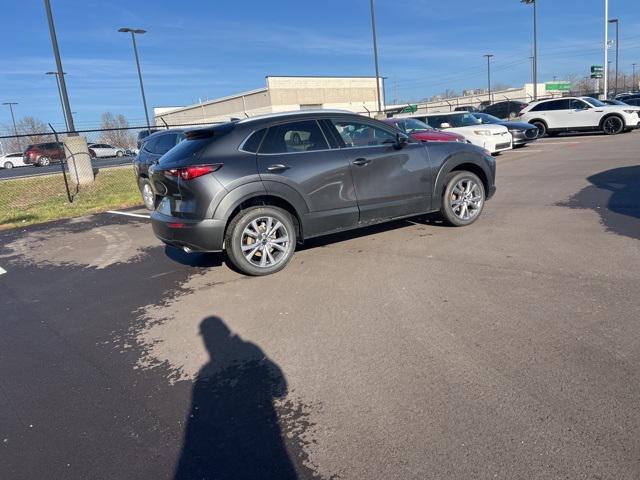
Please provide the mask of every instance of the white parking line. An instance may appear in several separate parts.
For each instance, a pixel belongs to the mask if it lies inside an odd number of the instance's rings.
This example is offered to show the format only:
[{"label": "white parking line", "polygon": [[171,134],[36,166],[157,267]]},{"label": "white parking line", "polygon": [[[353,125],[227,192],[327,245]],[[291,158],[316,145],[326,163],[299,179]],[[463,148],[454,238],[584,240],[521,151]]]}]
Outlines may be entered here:
[{"label": "white parking line", "polygon": [[143,218],[150,219],[150,215],[146,215],[133,213],[117,211],[107,211],[107,213],[115,214],[118,215],[129,216],[139,218]]},{"label": "white parking line", "polygon": [[7,273],[7,271],[1,267],[0,268],[0,275]]}]

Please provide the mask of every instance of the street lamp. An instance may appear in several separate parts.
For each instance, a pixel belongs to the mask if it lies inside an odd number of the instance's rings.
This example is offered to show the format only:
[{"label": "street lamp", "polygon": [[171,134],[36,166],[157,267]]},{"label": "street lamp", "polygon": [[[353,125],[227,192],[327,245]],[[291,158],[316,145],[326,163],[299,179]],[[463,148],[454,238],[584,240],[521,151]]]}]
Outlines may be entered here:
[{"label": "street lamp", "polygon": [[633,63],[632,66],[632,82],[633,80],[632,88],[632,92],[636,90],[637,89],[636,78],[636,73],[635,75],[636,67],[637,63]]},{"label": "street lamp", "polygon": [[604,76],[604,84],[603,93],[604,99],[608,99],[608,51],[609,47],[608,32],[608,28],[609,20],[608,16],[609,8],[609,4],[608,0],[604,0],[604,5],[605,9],[604,14],[604,65],[605,69]]},{"label": "street lamp", "polygon": [[136,41],[135,36],[137,34],[143,34],[147,32],[142,29],[135,29],[124,27],[119,29],[118,28],[118,32],[126,33],[130,33],[132,41],[135,58],[139,80],[143,104],[147,126],[148,131],[150,132],[150,125],[146,101],[143,83],[138,54]]},{"label": "street lamp", "polygon": [[615,82],[614,91],[616,95],[618,92],[618,67],[619,61],[618,63],[619,51],[619,19],[616,18],[608,20],[608,23],[615,23],[616,29],[616,38],[615,42],[616,48],[615,74]]},{"label": "street lamp", "polygon": [[13,110],[13,106],[19,104],[15,102],[3,102],[2,106],[3,105],[8,105],[11,113],[12,123],[13,123],[14,131],[20,152],[22,150],[21,144],[17,129]]},{"label": "street lamp", "polygon": [[373,43],[374,57],[375,67],[376,81],[377,103],[378,108],[378,112],[381,113],[382,107],[380,85],[379,67],[378,58],[377,43],[376,26],[375,15],[374,0],[370,0],[370,7],[372,30]]},{"label": "street lamp", "polygon": [[[69,126],[65,110],[64,105],[62,94],[60,86],[60,82],[58,76],[58,72],[54,71],[50,71],[45,73],[47,75],[55,75],[59,95],[61,103],[64,120],[67,131],[69,130]],[[63,75],[66,75],[66,72],[63,72]],[[74,113],[73,111],[72,114]]]},{"label": "street lamp", "polygon": [[73,132],[75,131],[73,119],[69,102],[61,59],[56,36],[55,26],[50,4],[50,0],[44,0],[45,9],[47,14],[52,46],[54,53],[58,75],[57,76],[59,82],[62,101],[67,123],[67,130]]},{"label": "street lamp", "polygon": [[537,99],[537,7],[537,0],[521,0],[521,3],[528,5],[533,5],[533,69],[533,85],[534,101],[538,100]]},{"label": "street lamp", "polygon": [[491,54],[484,54],[483,56],[487,58],[487,65],[488,85],[488,99],[491,104],[491,82],[490,63],[490,59],[495,55]]}]

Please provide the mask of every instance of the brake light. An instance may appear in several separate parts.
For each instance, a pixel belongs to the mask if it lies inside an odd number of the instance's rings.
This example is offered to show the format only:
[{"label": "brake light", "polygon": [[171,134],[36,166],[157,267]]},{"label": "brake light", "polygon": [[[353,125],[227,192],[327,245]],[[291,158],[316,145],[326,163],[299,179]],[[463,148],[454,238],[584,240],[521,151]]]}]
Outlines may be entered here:
[{"label": "brake light", "polygon": [[222,167],[222,164],[213,164],[209,165],[200,165],[174,169],[165,170],[165,175],[176,177],[179,177],[183,180],[187,181],[216,171]]}]

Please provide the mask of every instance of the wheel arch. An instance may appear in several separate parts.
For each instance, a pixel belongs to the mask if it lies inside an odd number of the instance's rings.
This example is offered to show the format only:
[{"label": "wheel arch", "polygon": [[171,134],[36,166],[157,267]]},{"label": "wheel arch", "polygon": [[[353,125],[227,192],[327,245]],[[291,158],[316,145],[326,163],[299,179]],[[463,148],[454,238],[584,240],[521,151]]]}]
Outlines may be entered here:
[{"label": "wheel arch", "polygon": [[436,178],[432,203],[432,207],[435,211],[441,207],[442,196],[446,187],[445,180],[448,174],[455,171],[468,171],[478,176],[482,182],[485,189],[485,193],[488,195],[491,187],[493,174],[488,167],[483,165],[475,156],[464,155],[462,156],[453,156],[446,161],[440,169]]},{"label": "wheel arch", "polygon": [[622,123],[622,129],[623,131],[626,127],[626,122],[622,114],[615,112],[611,112],[613,113],[608,113],[604,115],[601,119],[599,123],[599,128],[602,129],[603,125],[607,118],[616,117],[620,119]]},{"label": "wheel arch", "polygon": [[278,191],[267,190],[261,182],[253,182],[241,186],[233,190],[227,194],[216,208],[212,218],[217,218],[225,221],[225,236],[227,227],[231,221],[237,214],[246,209],[255,206],[265,206],[269,205],[281,208],[291,214],[297,232],[298,240],[304,239],[303,216],[308,210],[306,204],[300,195],[294,191],[288,192],[286,188]]}]

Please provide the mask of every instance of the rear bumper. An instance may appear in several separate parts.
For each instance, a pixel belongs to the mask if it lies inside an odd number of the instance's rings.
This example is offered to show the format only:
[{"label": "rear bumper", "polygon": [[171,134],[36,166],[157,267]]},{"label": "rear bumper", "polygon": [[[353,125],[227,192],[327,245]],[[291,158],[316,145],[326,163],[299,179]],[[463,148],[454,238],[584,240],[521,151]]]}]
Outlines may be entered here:
[{"label": "rear bumper", "polygon": [[155,235],[166,244],[180,248],[186,247],[191,250],[203,252],[214,252],[223,250],[225,224],[223,220],[208,219],[202,220],[193,220],[170,216],[154,211],[151,215],[151,221],[153,230]]}]

